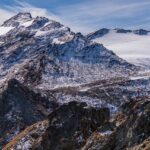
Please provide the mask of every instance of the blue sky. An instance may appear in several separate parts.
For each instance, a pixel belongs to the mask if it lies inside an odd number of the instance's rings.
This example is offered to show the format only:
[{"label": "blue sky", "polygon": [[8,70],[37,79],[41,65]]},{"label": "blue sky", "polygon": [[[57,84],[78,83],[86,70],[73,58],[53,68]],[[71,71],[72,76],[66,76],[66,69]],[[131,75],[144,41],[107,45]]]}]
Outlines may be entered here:
[{"label": "blue sky", "polygon": [[141,28],[150,29],[150,10],[149,12],[150,4],[150,0],[26,0],[22,1],[18,0],[0,0],[0,23],[12,16],[18,12],[23,11],[30,11],[34,16],[38,15],[42,16],[46,16],[55,20],[59,21],[67,26],[71,27],[73,31],[77,32],[88,33],[104,27],[109,28],[125,28],[134,29]]}]

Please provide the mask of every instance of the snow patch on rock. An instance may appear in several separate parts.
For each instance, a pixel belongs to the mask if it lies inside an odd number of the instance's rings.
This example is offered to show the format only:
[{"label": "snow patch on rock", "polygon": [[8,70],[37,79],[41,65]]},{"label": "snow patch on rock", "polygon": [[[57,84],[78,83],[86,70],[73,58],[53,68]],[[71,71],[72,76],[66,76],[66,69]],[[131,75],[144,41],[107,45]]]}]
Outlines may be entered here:
[{"label": "snow patch on rock", "polygon": [[14,27],[5,27],[1,26],[0,29],[0,36],[3,35],[7,34],[10,30],[14,29]]}]

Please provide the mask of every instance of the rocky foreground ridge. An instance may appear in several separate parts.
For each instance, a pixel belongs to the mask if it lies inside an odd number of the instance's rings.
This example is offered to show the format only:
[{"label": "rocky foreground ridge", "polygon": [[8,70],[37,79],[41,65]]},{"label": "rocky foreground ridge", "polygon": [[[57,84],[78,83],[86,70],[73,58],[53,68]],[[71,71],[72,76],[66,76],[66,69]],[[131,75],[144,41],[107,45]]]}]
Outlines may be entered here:
[{"label": "rocky foreground ridge", "polygon": [[110,149],[119,150],[123,149],[140,150],[149,150],[150,146],[150,141],[149,137],[150,133],[150,117],[150,101],[148,97],[143,97],[127,103],[121,106],[121,111],[112,118],[108,108],[94,108],[86,105],[86,103],[82,103],[73,101],[63,105],[59,107],[48,116],[46,120],[38,122],[28,127],[16,136],[13,139],[13,140],[4,147],[3,150],[11,149],[18,150],[24,149],[49,150],[64,150],[62,149],[71,150],[81,149],[84,150],[112,150]]},{"label": "rocky foreground ridge", "polygon": [[95,43],[80,33],[73,33],[70,28],[64,26],[58,22],[42,17],[32,18],[31,13],[20,13],[4,22],[0,29],[0,42],[0,149],[5,150],[80,150],[124,150],[128,149],[135,150],[149,150],[150,127],[150,82],[149,75],[139,77],[137,73],[140,68],[133,65],[120,58],[110,50],[106,49],[103,45]]}]

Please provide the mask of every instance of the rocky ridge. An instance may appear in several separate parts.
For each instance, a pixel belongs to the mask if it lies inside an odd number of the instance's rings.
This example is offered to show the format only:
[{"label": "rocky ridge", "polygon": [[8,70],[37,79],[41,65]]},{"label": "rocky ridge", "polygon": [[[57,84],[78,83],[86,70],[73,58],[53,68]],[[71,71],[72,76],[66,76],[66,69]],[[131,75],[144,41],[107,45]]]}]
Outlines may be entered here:
[{"label": "rocky ridge", "polygon": [[117,33],[125,33],[123,34],[128,33],[132,33],[138,35],[142,35],[140,36],[144,35],[148,35],[150,32],[150,31],[142,29],[133,30],[123,29],[119,28],[113,29],[102,28],[102,29],[96,31],[88,34],[86,37],[90,40],[94,40],[93,39],[102,37],[107,34],[111,31],[113,30]]},{"label": "rocky ridge", "polygon": [[22,132],[18,135],[8,144],[2,150],[10,149],[19,150],[32,149],[41,150],[45,149],[50,150],[64,150],[62,149],[70,150],[70,149],[74,150],[78,149],[85,150],[112,150],[110,149],[119,150],[124,150],[128,149],[133,150],[149,150],[149,138],[150,134],[149,127],[150,123],[149,119],[150,107],[150,99],[145,97],[141,98],[122,105],[122,110],[114,118],[110,118],[109,109],[105,108],[97,109],[89,107],[84,103],[71,102],[66,105],[64,105],[57,109],[51,114],[49,116],[47,121],[40,122],[36,124],[29,127]]}]

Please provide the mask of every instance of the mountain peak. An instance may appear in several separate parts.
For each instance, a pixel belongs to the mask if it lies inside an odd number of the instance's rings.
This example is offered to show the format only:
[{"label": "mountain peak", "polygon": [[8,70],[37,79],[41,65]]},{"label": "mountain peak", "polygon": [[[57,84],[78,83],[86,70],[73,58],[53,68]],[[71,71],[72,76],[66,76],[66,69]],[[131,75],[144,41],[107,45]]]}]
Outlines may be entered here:
[{"label": "mountain peak", "polygon": [[134,34],[143,35],[147,35],[150,31],[142,29],[137,29],[139,30],[134,30],[133,32]]},{"label": "mountain peak", "polygon": [[21,24],[19,23],[24,23],[28,21],[32,20],[32,17],[30,13],[26,12],[21,12],[19,13],[13,17],[8,20],[4,22],[2,26],[8,27],[12,26],[10,27],[17,27]]},{"label": "mountain peak", "polygon": [[91,40],[92,39],[96,37],[94,36],[98,37],[101,37],[108,33],[110,30],[111,29],[103,28],[99,30],[98,30],[87,35],[87,38]]},{"label": "mountain peak", "polygon": [[21,18],[19,17],[24,18],[30,18],[31,19],[32,18],[31,13],[27,12],[20,12],[15,16],[13,17],[18,17]]}]

